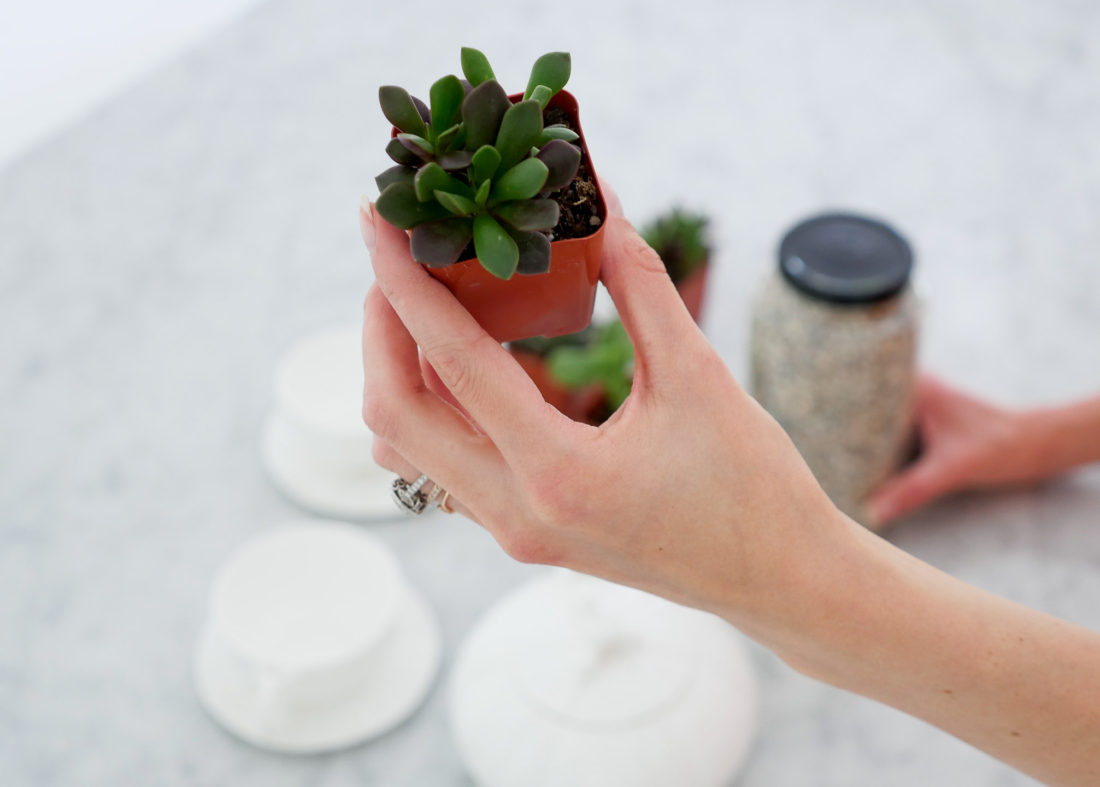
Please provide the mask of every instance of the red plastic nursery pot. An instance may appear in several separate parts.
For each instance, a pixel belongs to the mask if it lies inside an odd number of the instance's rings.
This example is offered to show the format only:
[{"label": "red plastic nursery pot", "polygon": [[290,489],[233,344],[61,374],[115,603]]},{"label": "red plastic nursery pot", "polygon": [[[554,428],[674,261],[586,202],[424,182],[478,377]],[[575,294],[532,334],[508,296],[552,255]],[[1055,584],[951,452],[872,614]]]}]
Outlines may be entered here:
[{"label": "red plastic nursery pot", "polygon": [[[606,205],[579,121],[578,105],[574,96],[563,89],[551,99],[547,108],[560,108],[568,117],[570,126],[581,138],[576,142],[582,149],[582,164],[597,186],[596,206],[600,224],[592,234],[585,237],[556,240],[551,243],[551,264],[548,273],[531,275],[515,274],[510,280],[502,280],[485,270],[475,257],[444,267],[427,269],[429,274],[444,284],[490,335],[502,343],[537,336],[554,337],[583,330],[591,322],[603,246],[603,235],[607,214]],[[514,104],[523,99],[522,94],[508,96]]]},{"label": "red plastic nursery pot", "polygon": [[706,290],[709,266],[709,261],[705,261],[700,267],[680,281],[676,283],[676,288],[694,320],[699,323],[701,319]]}]

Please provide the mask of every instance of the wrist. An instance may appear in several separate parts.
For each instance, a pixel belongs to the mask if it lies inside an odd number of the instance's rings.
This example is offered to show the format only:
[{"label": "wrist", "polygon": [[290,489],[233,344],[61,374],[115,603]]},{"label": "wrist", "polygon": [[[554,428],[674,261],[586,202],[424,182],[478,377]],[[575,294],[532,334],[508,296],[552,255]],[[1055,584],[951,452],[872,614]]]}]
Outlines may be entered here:
[{"label": "wrist", "polygon": [[809,676],[828,681],[822,670],[844,646],[845,629],[850,621],[856,596],[875,592],[863,578],[878,558],[874,543],[881,541],[826,500],[810,526],[803,521],[797,536],[778,540],[782,554],[776,556],[766,576],[756,578],[755,602],[747,605],[739,598],[714,610],[744,633],[771,649],[791,667]]},{"label": "wrist", "polygon": [[1027,457],[1029,480],[1041,480],[1069,470],[1077,466],[1100,460],[1100,398],[1069,405],[1028,410],[1016,413],[1022,446],[1021,455]]}]

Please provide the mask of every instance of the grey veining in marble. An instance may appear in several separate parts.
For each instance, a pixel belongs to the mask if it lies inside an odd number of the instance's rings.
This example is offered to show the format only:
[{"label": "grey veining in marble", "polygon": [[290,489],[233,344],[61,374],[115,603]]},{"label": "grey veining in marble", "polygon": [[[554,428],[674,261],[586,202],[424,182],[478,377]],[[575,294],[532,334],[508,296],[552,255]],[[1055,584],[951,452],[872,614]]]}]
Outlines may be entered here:
[{"label": "grey veining in marble", "polygon": [[[643,220],[677,199],[714,213],[719,249],[707,331],[737,373],[746,370],[748,304],[783,228],[809,211],[844,206],[889,217],[918,247],[925,299],[924,364],[984,395],[1019,404],[1057,401],[1100,388],[1100,6],[1087,2],[768,3],[676,2],[665,7],[627,2],[499,5],[487,33],[470,8],[439,31],[397,2],[274,0],[0,171],[0,780],[6,785],[466,785],[446,724],[441,689],[408,724],[370,745],[323,757],[291,758],[262,753],[225,736],[200,710],[190,689],[190,660],[210,573],[237,542],[297,513],[272,490],[259,469],[256,445],[275,359],[295,338],[314,329],[356,322],[370,275],[354,219],[360,192],[372,190],[386,127],[373,97],[377,84],[396,81],[422,92],[438,73],[457,68],[459,44],[481,46],[508,83],[522,84],[533,56],[554,47],[571,49],[588,142],[598,168],[619,189],[630,216]],[[1100,472],[1093,468],[1033,492],[967,497],[936,506],[893,531],[894,542],[963,579],[1091,627],[1100,627]],[[933,728],[869,701],[815,684],[756,648],[763,700],[761,735],[740,782],[745,785],[1023,785],[1030,781]],[[478,528],[459,518],[377,526],[442,616],[448,659],[472,621],[495,597],[538,569],[512,564]]]}]

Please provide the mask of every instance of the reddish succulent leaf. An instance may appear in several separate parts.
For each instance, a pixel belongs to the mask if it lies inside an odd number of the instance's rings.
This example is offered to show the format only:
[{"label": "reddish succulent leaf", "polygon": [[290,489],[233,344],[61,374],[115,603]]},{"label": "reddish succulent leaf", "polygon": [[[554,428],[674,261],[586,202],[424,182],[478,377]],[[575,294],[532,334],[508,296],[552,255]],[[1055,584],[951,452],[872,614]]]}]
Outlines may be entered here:
[{"label": "reddish succulent leaf", "polygon": [[502,119],[508,109],[512,106],[503,88],[494,79],[482,83],[473,89],[463,102],[461,108],[461,116],[467,132],[466,147],[475,150],[487,144],[491,144],[496,140]]},{"label": "reddish succulent leaf", "polygon": [[434,149],[430,142],[426,139],[417,135],[406,133],[399,133],[395,139],[408,150],[419,158],[425,161],[430,161],[434,154]]},{"label": "reddish succulent leaf", "polygon": [[425,125],[430,125],[431,121],[431,114],[427,105],[420,99],[415,96],[410,96],[412,101]]},{"label": "reddish succulent leaf", "polygon": [[426,222],[413,229],[410,241],[410,248],[413,259],[430,267],[441,267],[455,263],[472,239],[472,221],[465,219],[445,219],[438,221]]},{"label": "reddish succulent leaf", "polygon": [[472,160],[472,154],[467,150],[458,150],[443,154],[436,158],[436,162],[444,169],[448,171],[454,171],[464,169],[470,165]]},{"label": "reddish succulent leaf", "polygon": [[516,243],[519,254],[516,272],[523,275],[534,275],[548,272],[551,264],[551,244],[547,237],[540,232],[515,230],[506,226],[506,230]]},{"label": "reddish succulent leaf", "polygon": [[549,199],[530,199],[513,201],[501,205],[493,210],[493,214],[518,230],[547,230],[556,226],[559,220],[560,210],[556,201]]},{"label": "reddish succulent leaf", "polygon": [[543,189],[549,191],[555,191],[564,188],[571,182],[576,175],[581,159],[581,150],[575,146],[562,140],[551,140],[542,147],[537,156],[547,166],[549,173]]}]

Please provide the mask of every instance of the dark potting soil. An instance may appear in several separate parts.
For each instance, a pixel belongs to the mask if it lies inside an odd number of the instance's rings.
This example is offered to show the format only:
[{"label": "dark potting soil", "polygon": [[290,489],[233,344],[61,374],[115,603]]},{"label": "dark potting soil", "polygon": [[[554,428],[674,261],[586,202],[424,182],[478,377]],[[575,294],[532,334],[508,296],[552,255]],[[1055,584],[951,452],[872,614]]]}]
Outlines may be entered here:
[{"label": "dark potting soil", "polygon": [[[582,156],[577,175],[567,188],[552,196],[560,207],[560,217],[557,226],[547,234],[553,240],[585,237],[594,233],[601,225],[604,217],[599,214],[598,190],[586,157]],[[549,107],[544,112],[544,125],[561,124],[576,131],[567,113],[557,107]]]}]

